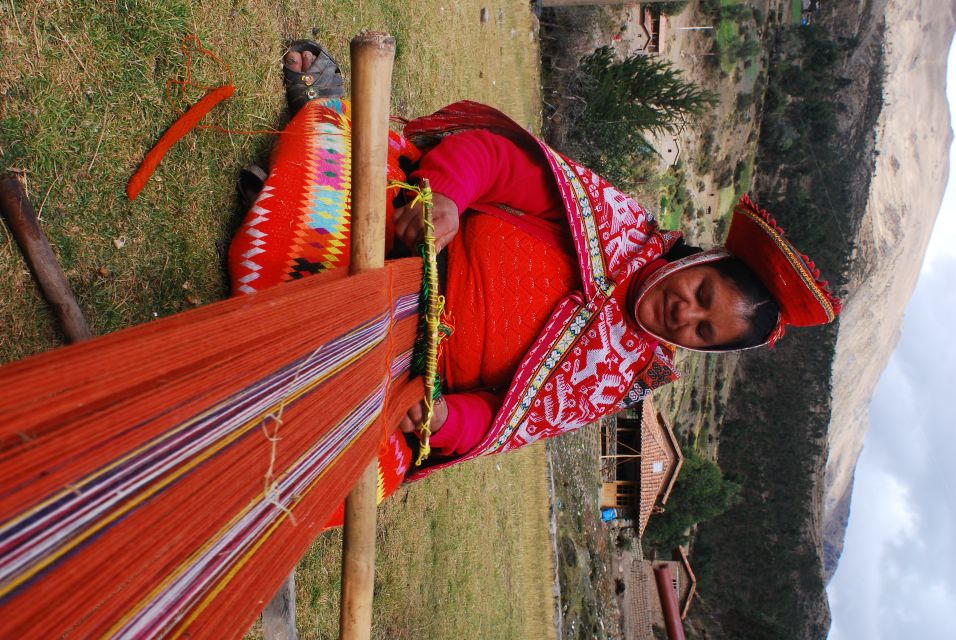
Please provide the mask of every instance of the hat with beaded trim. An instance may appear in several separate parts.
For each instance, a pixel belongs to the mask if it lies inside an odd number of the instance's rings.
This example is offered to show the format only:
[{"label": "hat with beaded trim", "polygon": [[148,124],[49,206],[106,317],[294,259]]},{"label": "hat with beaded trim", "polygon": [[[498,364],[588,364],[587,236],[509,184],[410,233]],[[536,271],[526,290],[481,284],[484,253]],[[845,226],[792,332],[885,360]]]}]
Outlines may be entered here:
[{"label": "hat with beaded trim", "polygon": [[780,308],[780,318],[768,341],[771,346],[784,334],[786,325],[809,326],[829,323],[834,320],[841,308],[841,302],[829,290],[827,281],[821,279],[819,270],[807,256],[799,252],[785,236],[783,231],[766,211],[758,208],[745,194],[734,209],[730,230],[724,245],[727,250],[746,265],[768,290]]}]

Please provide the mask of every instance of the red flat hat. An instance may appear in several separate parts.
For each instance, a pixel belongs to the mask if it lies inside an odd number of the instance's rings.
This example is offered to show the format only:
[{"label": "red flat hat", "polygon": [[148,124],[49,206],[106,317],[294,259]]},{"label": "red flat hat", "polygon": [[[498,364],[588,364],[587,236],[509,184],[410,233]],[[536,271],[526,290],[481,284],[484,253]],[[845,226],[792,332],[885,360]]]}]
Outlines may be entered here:
[{"label": "red flat hat", "polygon": [[767,289],[779,305],[781,318],[769,341],[771,345],[784,334],[785,325],[808,326],[828,323],[834,320],[841,307],[840,301],[830,293],[826,281],[820,279],[820,272],[809,258],[801,253],[785,238],[784,233],[766,211],[759,209],[745,194],[734,210],[730,229],[725,245],[726,249],[750,268]]}]

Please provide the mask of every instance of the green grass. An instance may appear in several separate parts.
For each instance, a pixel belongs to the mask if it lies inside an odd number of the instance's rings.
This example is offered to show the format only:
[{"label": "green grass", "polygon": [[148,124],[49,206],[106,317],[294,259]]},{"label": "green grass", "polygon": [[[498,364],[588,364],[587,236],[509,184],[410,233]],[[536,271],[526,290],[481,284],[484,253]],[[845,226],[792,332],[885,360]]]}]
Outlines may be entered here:
[{"label": "green grass", "polygon": [[721,188],[718,193],[718,218],[729,217],[733,207],[737,203],[735,186],[731,185],[726,187]]},{"label": "green grass", "polygon": [[790,9],[791,19],[793,23],[800,23],[802,16],[802,0],[791,0]]},{"label": "green grass", "polygon": [[736,56],[733,53],[733,48],[739,37],[739,26],[735,21],[727,19],[721,19],[718,25],[716,37],[720,54],[720,65],[722,70],[728,74],[732,74],[736,68],[737,62]]},{"label": "green grass", "polygon": [[[504,24],[479,22],[481,1],[454,2],[357,0],[305,3],[246,0],[176,1],[140,0],[27,3],[7,0],[0,7],[0,170],[22,171],[29,195],[94,333],[100,334],[181,311],[197,298],[201,305],[227,295],[224,253],[241,214],[233,192],[237,169],[269,152],[274,136],[193,131],[172,149],[137,200],[130,204],[123,193],[127,179],[176,114],[164,95],[165,81],[185,71],[179,40],[190,32],[231,66],[237,95],[215,108],[204,121],[239,131],[281,127],[284,110],[279,66],[285,40],[310,36],[312,28],[348,71],[348,39],[362,28],[390,31],[399,44],[393,82],[393,112],[408,117],[426,114],[454,100],[470,98],[498,106],[524,125],[541,127],[537,43],[529,39],[531,14],[524,0],[504,0],[493,7],[503,10]],[[374,638],[549,638],[554,633],[543,448],[534,447],[516,454],[466,465],[400,491],[381,510]],[[4,224],[0,229],[0,364],[59,345],[59,334]],[[302,562],[299,574],[299,624],[303,639],[337,636],[338,570],[337,533],[324,534]],[[221,84],[225,74],[213,61],[194,58],[196,81]]]},{"label": "green grass", "polygon": [[734,199],[735,203],[744,194],[749,192],[753,178],[754,158],[751,154],[747,158],[740,163],[740,170],[735,182]]},{"label": "green grass", "polygon": [[[373,638],[383,640],[472,638],[476,640],[497,639],[543,640],[554,637],[552,596],[553,572],[548,526],[548,494],[544,445],[537,445],[503,456],[481,460],[452,469],[402,489],[381,506],[379,516],[374,606]],[[322,534],[297,567],[297,626],[301,639],[337,638],[339,605],[341,536],[339,529]],[[258,626],[246,638],[261,638]]]},{"label": "green grass", "polygon": [[[3,3],[0,85],[0,169],[25,171],[29,194],[94,333],[103,333],[187,309],[186,294],[208,303],[227,294],[223,254],[240,215],[232,190],[238,168],[268,152],[274,136],[193,131],[171,150],[138,200],[129,204],[122,190],[146,152],[177,116],[163,94],[165,82],[186,70],[179,47],[182,37],[191,32],[231,66],[237,95],[216,107],[204,122],[238,130],[280,127],[284,111],[279,66],[284,40],[311,35],[312,27],[348,71],[348,39],[363,27],[390,31],[399,46],[393,82],[393,111],[404,116],[422,115],[459,98],[478,99],[503,109],[521,123],[537,128],[540,123],[537,43],[529,41],[531,15],[525,2],[511,0],[501,3],[505,24],[480,23],[478,0],[437,5],[426,0],[412,0],[402,4],[380,1],[298,3],[225,0],[197,4],[183,1],[129,0],[117,3],[82,0],[70,3]],[[6,276],[0,283],[0,363],[58,345],[58,335],[5,228],[0,234],[0,268]],[[224,82],[224,73],[212,60],[195,58],[195,80],[212,84]],[[113,242],[125,238],[122,249]]]},{"label": "green grass", "polygon": [[683,209],[677,207],[673,207],[668,204],[666,207],[662,206],[661,211],[662,213],[660,222],[660,226],[665,229],[679,229],[682,221]]}]

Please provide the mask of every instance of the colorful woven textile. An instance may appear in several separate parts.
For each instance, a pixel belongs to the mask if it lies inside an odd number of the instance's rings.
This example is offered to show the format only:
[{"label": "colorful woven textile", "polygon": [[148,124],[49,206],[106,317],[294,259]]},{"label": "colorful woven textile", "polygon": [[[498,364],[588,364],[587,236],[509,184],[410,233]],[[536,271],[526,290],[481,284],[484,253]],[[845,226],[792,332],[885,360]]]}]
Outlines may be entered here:
[{"label": "colorful woven textile", "polygon": [[[636,327],[618,301],[617,291],[643,268],[662,256],[680,237],[679,232],[662,231],[644,209],[593,172],[561,156],[497,110],[477,103],[464,101],[449,106],[432,115],[409,122],[404,133],[422,148],[438,137],[473,128],[485,129],[539,149],[555,180],[564,204],[577,258],[582,290],[569,293],[556,305],[542,331],[518,367],[502,406],[485,438],[467,455],[451,463],[509,450],[577,428],[639,401],[652,389],[675,379],[671,349]],[[438,464],[415,473],[411,479],[421,478],[448,464]]]},{"label": "colorful woven textile", "polygon": [[0,367],[0,403],[6,414],[0,437],[0,637],[241,637],[377,451],[384,430],[423,394],[422,383],[405,375],[416,333],[421,261],[405,260],[347,279],[339,270],[235,298]]},{"label": "colorful woven textile", "polygon": [[[349,266],[351,142],[350,102],[336,98],[314,100],[305,104],[285,128],[272,154],[269,173],[263,188],[231,242],[229,250],[230,278],[234,295],[247,294],[331,269]],[[379,444],[379,503],[401,484],[412,461],[412,455],[401,433],[392,433]],[[399,162],[415,162],[419,152],[399,134],[390,132],[387,179],[402,182],[406,177]],[[340,526],[344,514],[340,504],[327,526]],[[390,223],[392,204],[388,202],[387,218]]]},{"label": "colorful woven textile", "polygon": [[[339,98],[309,101],[289,123],[280,136],[273,152],[269,175],[264,187],[235,236],[229,249],[229,265],[234,293],[249,293],[326,270],[347,265],[349,256],[351,167],[350,103]],[[400,157],[412,162],[418,158],[417,150],[397,134],[390,133],[388,180],[403,181],[406,177],[399,164]]]}]

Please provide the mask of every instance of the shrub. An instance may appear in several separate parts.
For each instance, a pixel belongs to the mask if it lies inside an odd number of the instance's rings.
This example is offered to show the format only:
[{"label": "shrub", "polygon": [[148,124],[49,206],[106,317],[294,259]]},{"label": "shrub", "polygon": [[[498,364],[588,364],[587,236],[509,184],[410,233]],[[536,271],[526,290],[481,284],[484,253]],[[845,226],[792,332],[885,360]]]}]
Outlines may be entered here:
[{"label": "shrub", "polygon": [[658,549],[668,549],[687,543],[686,531],[692,526],[722,514],[739,501],[740,485],[724,478],[717,464],[703,457],[694,448],[684,448],[684,463],[664,512],[651,518],[645,531],[644,540]]},{"label": "shrub", "polygon": [[714,95],[683,79],[681,72],[665,60],[639,55],[616,61],[610,47],[602,47],[582,60],[568,86],[568,92],[573,98],[568,102],[579,106],[568,111],[569,142],[580,159],[613,181],[620,180],[637,157],[654,151],[644,135],[673,132],[687,119],[701,115],[717,102]]},{"label": "shrub", "polygon": [[677,15],[683,12],[689,3],[689,0],[673,0],[675,1],[655,3],[650,5],[650,10],[653,15],[658,16],[664,15],[667,16]]}]

